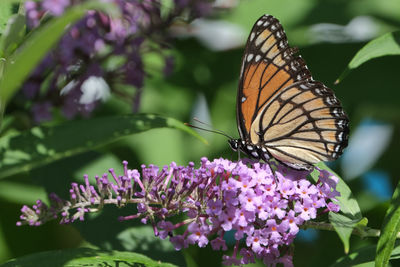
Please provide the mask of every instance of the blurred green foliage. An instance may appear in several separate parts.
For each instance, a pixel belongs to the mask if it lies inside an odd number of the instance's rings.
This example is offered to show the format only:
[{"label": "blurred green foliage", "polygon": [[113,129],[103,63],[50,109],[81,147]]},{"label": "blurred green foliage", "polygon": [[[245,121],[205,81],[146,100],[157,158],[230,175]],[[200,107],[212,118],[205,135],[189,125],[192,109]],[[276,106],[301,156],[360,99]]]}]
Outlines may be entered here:
[{"label": "blurred green foliage", "polygon": [[[24,195],[24,203],[33,204],[36,198],[43,196],[41,185],[48,192],[56,192],[61,196],[67,196],[67,189],[70,182],[82,179],[83,174],[102,174],[112,167],[118,171],[122,170],[121,160],[129,160],[129,168],[140,168],[141,164],[165,165],[173,161],[185,165],[190,161],[199,162],[200,157],[206,156],[210,159],[221,157],[236,159],[238,155],[230,150],[225,137],[207,133],[200,133],[209,141],[209,145],[205,145],[194,137],[173,129],[162,128],[130,136],[99,149],[56,161],[23,174],[14,175],[0,182],[0,203],[2,213],[0,217],[0,262],[27,254],[41,251],[76,247],[84,240],[103,249],[129,250],[134,248],[155,260],[162,260],[181,266],[191,262],[190,266],[219,266],[222,253],[211,251],[210,247],[203,249],[193,247],[182,253],[174,252],[172,248],[155,241],[145,249],[128,241],[139,237],[134,232],[126,234],[127,227],[140,225],[129,223],[118,223],[118,216],[131,214],[128,207],[121,210],[109,208],[97,216],[90,217],[85,223],[76,223],[72,226],[61,226],[54,222],[37,228],[15,227],[22,201],[14,196],[1,191],[18,188],[19,194]],[[397,183],[400,166],[397,161],[400,148],[399,136],[400,132],[400,93],[399,56],[383,57],[369,61],[354,70],[338,85],[332,85],[356,53],[368,40],[360,42],[316,43],[311,41],[309,29],[316,23],[331,23],[345,25],[357,16],[369,16],[378,26],[376,36],[400,28],[400,2],[396,0],[373,1],[343,0],[280,0],[242,0],[236,8],[214,18],[240,25],[248,33],[255,20],[265,13],[272,14],[280,20],[286,31],[291,46],[298,46],[315,79],[323,82],[334,90],[350,117],[351,130],[355,129],[364,118],[371,118],[394,126],[394,134],[387,149],[372,168],[386,171],[394,188]],[[192,120],[194,106],[200,95],[205,95],[213,127],[238,137],[236,122],[236,92],[243,47],[226,51],[212,51],[193,38],[177,40],[172,51],[177,57],[177,65],[173,75],[166,79],[160,74],[155,73],[146,80],[140,112],[156,113],[188,122]],[[329,266],[345,255],[343,245],[335,232],[318,231],[317,238],[310,240],[298,238],[295,243],[294,266]],[[360,179],[356,178],[348,183],[359,202],[363,216],[368,218],[370,227],[380,229],[388,204],[366,193]],[[131,112],[129,104],[113,96],[95,115],[100,116],[125,114]],[[351,236],[350,253],[360,248],[376,244],[377,239]],[[11,120],[10,126],[21,130],[24,125],[19,120],[18,113],[11,109],[6,114],[4,121]],[[333,167],[341,175],[340,160]],[[156,60],[148,58],[149,64],[158,64]],[[250,266],[263,266],[259,263]]]}]

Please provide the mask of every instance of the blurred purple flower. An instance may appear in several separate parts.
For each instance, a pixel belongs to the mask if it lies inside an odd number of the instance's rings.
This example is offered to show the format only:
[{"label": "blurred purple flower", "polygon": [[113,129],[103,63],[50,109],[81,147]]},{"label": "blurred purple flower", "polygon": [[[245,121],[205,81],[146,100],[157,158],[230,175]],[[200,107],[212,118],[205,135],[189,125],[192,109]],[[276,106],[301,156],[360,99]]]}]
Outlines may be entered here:
[{"label": "blurred purple flower", "polygon": [[34,1],[26,1],[25,4],[25,6],[27,21],[28,26],[31,28],[37,27],[39,25],[39,21],[42,15],[43,15],[43,11],[39,11],[38,8],[39,7],[37,3]]},{"label": "blurred purple flower", "polygon": [[[146,75],[143,57],[147,52],[159,51],[160,55],[166,59],[164,68],[160,68],[160,71],[167,75],[171,73],[174,66],[174,59],[170,56],[165,55],[164,49],[168,47],[172,37],[168,30],[177,17],[182,17],[183,13],[190,20],[210,13],[212,5],[208,0],[196,0],[180,1],[170,7],[167,13],[161,14],[161,6],[163,2],[159,0],[106,0],[116,5],[121,10],[121,17],[111,17],[104,13],[92,10],[87,12],[86,16],[69,28],[57,45],[46,58],[51,58],[50,62],[43,64],[47,59],[43,61],[26,81],[22,88],[24,97],[35,102],[51,102],[54,107],[61,107],[63,115],[71,119],[77,115],[88,116],[99,104],[97,100],[83,105],[77,103],[82,86],[87,78],[93,75],[89,67],[95,64],[101,69],[99,75],[117,95],[126,98],[126,92],[113,84],[125,84],[133,86],[137,91],[130,95],[134,113],[139,110],[141,97]],[[61,16],[68,7],[84,2],[84,0],[42,0],[40,1],[26,1],[25,5],[27,22],[30,28],[40,27],[41,20],[45,14],[52,16]],[[62,94],[57,94],[62,88],[74,81],[74,89]],[[113,59],[118,57],[122,62],[114,65],[107,64]],[[37,87],[42,88],[43,93],[37,95]]]},{"label": "blurred purple flower", "polygon": [[35,103],[32,108],[34,122],[39,123],[45,121],[51,120],[52,116],[51,112],[52,104],[49,102],[45,102],[41,103]]},{"label": "blurred purple flower", "polygon": [[[96,186],[90,185],[88,176],[84,177],[85,181],[84,185],[72,184],[70,191],[70,201],[62,200],[53,194],[50,198],[51,202],[50,207],[39,201],[31,208],[24,206],[21,210],[22,214],[17,224],[39,225],[60,215],[62,224],[84,219],[85,213],[94,211],[106,204],[121,206],[137,204],[137,213],[119,219],[122,220],[140,219],[144,223],[152,223],[156,235],[163,239],[168,237],[177,250],[188,247],[189,243],[203,247],[210,243],[214,250],[227,250],[223,237],[226,231],[234,230],[236,242],[232,256],[223,256],[223,262],[227,265],[237,265],[251,263],[256,258],[262,259],[267,266],[281,263],[291,267],[292,257],[287,248],[293,241],[303,223],[317,216],[317,208],[327,212],[327,205],[336,201],[334,197],[329,197],[323,193],[322,188],[329,192],[334,192],[338,179],[325,171],[320,171],[320,179],[315,185],[306,180],[307,173],[293,170],[281,166],[273,173],[269,165],[248,160],[233,162],[222,158],[212,161],[202,158],[200,168],[195,168],[193,162],[185,166],[178,166],[174,163],[160,168],[154,165],[142,166],[142,171],[128,169],[126,160],[124,163],[124,173],[118,176],[113,169],[108,170],[111,177],[107,174],[95,177]],[[181,213],[188,215],[184,221],[173,224],[168,218]],[[272,193],[266,190],[272,184],[276,185]],[[184,234],[175,234],[177,229]]]},{"label": "blurred purple flower", "polygon": [[41,84],[40,83],[40,82],[32,80],[28,80],[23,86],[22,89],[23,93],[27,99],[31,99],[35,97],[39,92]]},{"label": "blurred purple flower", "polygon": [[69,5],[70,5],[70,1],[68,0],[43,0],[42,5],[43,9],[44,9],[50,12],[50,14],[54,15],[55,16],[59,16],[63,14],[65,8]]}]

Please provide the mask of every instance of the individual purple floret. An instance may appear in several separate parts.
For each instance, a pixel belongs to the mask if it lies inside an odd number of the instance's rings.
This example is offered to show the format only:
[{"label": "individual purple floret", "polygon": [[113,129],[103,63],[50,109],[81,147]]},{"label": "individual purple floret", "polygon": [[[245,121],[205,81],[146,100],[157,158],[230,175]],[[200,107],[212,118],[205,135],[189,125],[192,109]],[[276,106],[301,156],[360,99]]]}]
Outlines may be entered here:
[{"label": "individual purple floret", "polygon": [[64,13],[64,9],[70,5],[70,1],[68,0],[43,0],[42,3],[43,9],[48,10],[50,14],[54,15],[55,16],[59,16]]},{"label": "individual purple floret", "polygon": [[[123,220],[139,219],[144,223],[152,223],[156,235],[163,239],[169,238],[177,250],[193,245],[204,247],[210,244],[214,250],[227,250],[224,234],[229,231],[233,231],[236,242],[232,255],[225,255],[223,259],[224,265],[238,265],[252,263],[256,258],[261,259],[267,266],[281,263],[285,266],[292,266],[292,256],[289,248],[302,224],[317,217],[319,212],[338,211],[336,185],[339,179],[325,170],[319,171],[319,180],[315,185],[306,179],[309,173],[290,169],[280,165],[272,170],[270,165],[246,160],[235,162],[220,158],[210,162],[207,158],[202,158],[200,166],[196,169],[193,162],[184,167],[173,163],[162,168],[154,165],[142,166],[141,171],[128,169],[126,160],[123,163],[125,172],[121,175],[116,174],[113,169],[109,169],[109,174],[94,177],[96,186],[91,185],[87,175],[83,185],[71,184],[69,201],[62,200],[53,194],[50,198],[50,207],[39,200],[32,208],[25,206],[21,209],[22,215],[18,225],[28,224],[36,226],[60,216],[62,223],[70,223],[79,220],[84,220],[85,213],[97,211],[107,204],[122,206],[136,203],[137,213],[118,219]],[[186,220],[173,224],[168,218],[178,214],[187,214]],[[176,234],[178,227],[183,234]]]}]

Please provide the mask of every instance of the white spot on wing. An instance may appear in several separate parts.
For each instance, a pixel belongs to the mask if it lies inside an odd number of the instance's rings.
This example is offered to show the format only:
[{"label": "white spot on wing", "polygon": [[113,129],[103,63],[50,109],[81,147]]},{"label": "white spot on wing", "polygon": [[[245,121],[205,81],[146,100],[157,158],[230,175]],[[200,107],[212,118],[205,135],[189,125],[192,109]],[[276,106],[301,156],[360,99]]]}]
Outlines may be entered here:
[{"label": "white spot on wing", "polygon": [[306,90],[310,88],[304,84],[302,84],[301,83],[300,88]]},{"label": "white spot on wing", "polygon": [[255,54],[248,54],[247,57],[247,61],[249,62],[253,59],[254,55]]},{"label": "white spot on wing", "polygon": [[346,124],[347,123],[343,120],[339,120],[338,119],[337,124],[340,128],[344,128],[344,127]]},{"label": "white spot on wing", "polygon": [[240,76],[243,76],[244,66],[244,62],[243,62],[241,67]]},{"label": "white spot on wing", "polygon": [[261,59],[261,55],[257,55],[255,58],[255,62],[257,62]]},{"label": "white spot on wing", "polygon": [[339,111],[336,107],[334,110],[333,108],[333,112],[335,116],[339,116],[340,114],[339,115]]},{"label": "white spot on wing", "polygon": [[253,31],[250,36],[250,41],[252,41],[254,39],[255,35],[255,34]]},{"label": "white spot on wing", "polygon": [[287,57],[288,55],[288,53],[286,49],[283,53],[283,57]]},{"label": "white spot on wing", "polygon": [[330,105],[334,104],[333,103],[330,97],[327,97],[326,100],[326,102]]},{"label": "white spot on wing", "polygon": [[241,99],[241,101],[242,103],[246,101],[247,98],[243,96]]},{"label": "white spot on wing", "polygon": [[342,141],[343,140],[343,136],[344,132],[340,132],[338,136],[339,141]]}]

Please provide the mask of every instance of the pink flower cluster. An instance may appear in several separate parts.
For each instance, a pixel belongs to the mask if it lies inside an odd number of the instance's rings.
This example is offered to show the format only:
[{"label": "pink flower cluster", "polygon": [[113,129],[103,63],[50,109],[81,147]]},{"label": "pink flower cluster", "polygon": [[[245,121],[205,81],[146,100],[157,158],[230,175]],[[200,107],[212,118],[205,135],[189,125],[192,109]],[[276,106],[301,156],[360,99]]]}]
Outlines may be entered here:
[{"label": "pink flower cluster", "polygon": [[[322,171],[317,184],[312,184],[305,178],[309,173],[292,170],[279,165],[278,171],[273,172],[268,164],[253,163],[250,167],[242,162],[233,162],[223,159],[218,159],[211,162],[203,158],[201,167],[207,177],[211,177],[210,182],[203,187],[208,188],[206,196],[207,202],[198,203],[196,208],[187,211],[188,216],[194,219],[190,224],[183,235],[175,235],[169,238],[177,249],[185,248],[190,244],[196,244],[200,247],[204,247],[210,242],[214,250],[226,250],[227,246],[223,238],[226,231],[234,231],[234,236],[237,241],[233,255],[224,257],[224,265],[236,265],[252,263],[256,257],[262,259],[265,264],[271,264],[282,263],[286,266],[291,266],[292,258],[285,249],[290,245],[304,222],[316,218],[318,209],[323,208],[335,212],[339,211],[339,206],[333,202],[339,194],[335,189],[338,179],[327,172]],[[169,235],[177,227],[164,220],[158,223],[161,239]],[[244,240],[246,246],[240,249],[240,240]],[[220,181],[215,184],[211,181]]]},{"label": "pink flower cluster", "polygon": [[[292,243],[302,224],[318,216],[318,212],[332,211],[336,213],[339,209],[335,198],[340,194],[335,190],[338,178],[324,170],[319,171],[318,182],[314,185],[306,179],[308,172],[298,171],[279,165],[272,170],[270,165],[247,160],[235,162],[220,158],[211,162],[206,158],[201,158],[201,167],[195,168],[193,162],[186,166],[178,166],[174,163],[161,169],[154,165],[142,166],[142,171],[127,169],[127,162],[124,162],[124,174],[118,177],[112,169],[109,170],[114,182],[109,181],[107,174],[96,178],[97,187],[90,185],[87,175],[85,185],[73,184],[70,190],[70,201],[62,200],[55,195],[51,195],[52,205],[48,207],[40,201],[32,209],[24,205],[22,209],[21,221],[16,224],[37,225],[61,215],[63,223],[69,223],[78,219],[83,220],[85,213],[95,211],[107,204],[114,204],[120,206],[137,203],[137,213],[130,216],[120,218],[120,220],[139,219],[144,223],[152,223],[156,235],[163,239],[168,237],[178,251],[193,244],[204,247],[210,243],[214,250],[227,250],[227,245],[224,239],[225,232],[233,231],[236,241],[233,254],[223,256],[224,265],[241,265],[254,262],[256,258],[262,259],[265,264],[270,265],[281,263],[286,266],[292,266],[292,255],[287,247]],[[175,224],[167,219],[179,213],[187,214],[188,219]],[[181,235],[175,234],[175,230],[184,227]]]}]

